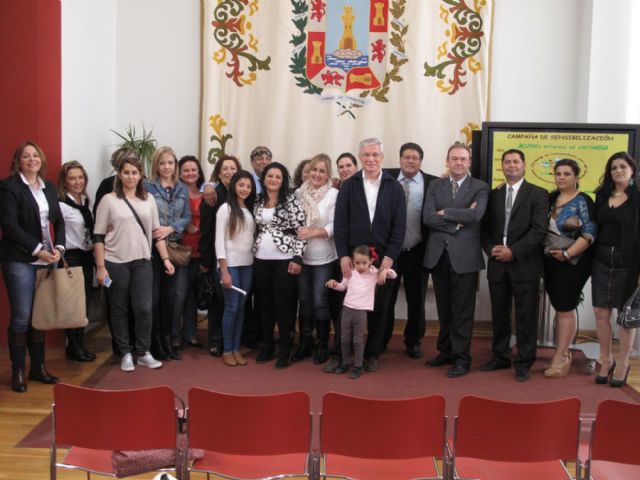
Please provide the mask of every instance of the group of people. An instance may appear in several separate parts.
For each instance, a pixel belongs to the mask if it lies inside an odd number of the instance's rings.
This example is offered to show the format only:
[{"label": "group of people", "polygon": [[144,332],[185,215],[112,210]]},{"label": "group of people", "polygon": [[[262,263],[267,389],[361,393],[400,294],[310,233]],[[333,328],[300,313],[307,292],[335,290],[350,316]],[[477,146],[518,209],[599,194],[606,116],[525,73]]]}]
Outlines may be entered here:
[{"label": "group of people", "polygon": [[[183,345],[199,348],[194,280],[202,274],[212,275],[214,290],[208,310],[208,352],[232,368],[248,364],[239,347],[260,345],[257,363],[274,361],[278,370],[309,357],[327,373],[349,373],[351,379],[376,370],[393,332],[395,303],[403,280],[408,308],[404,336],[407,357],[421,359],[421,342],[425,332],[425,299],[429,273],[432,277],[440,326],[437,343],[438,354],[426,362],[429,367],[448,366],[447,377],[461,377],[470,371],[470,350],[479,270],[485,269],[485,252],[492,311],[493,338],[491,359],[479,369],[485,371],[514,368],[516,381],[526,381],[536,357],[538,310],[541,278],[556,313],[556,353],[543,374],[554,379],[569,374],[572,342],[577,330],[576,310],[585,282],[591,277],[600,353],[596,382],[621,387],[626,381],[635,330],[620,328],[621,349],[616,362],[612,354],[611,309],[620,309],[638,282],[640,227],[636,161],[624,152],[610,157],[594,202],[577,188],[581,169],[573,159],[560,159],[553,166],[556,188],[552,193],[525,181],[525,154],[515,149],[504,152],[501,161],[505,183],[492,190],[485,182],[470,176],[471,159],[469,147],[456,142],[446,154],[447,173],[439,178],[422,172],[423,150],[416,142],[401,145],[398,169],[383,169],[384,152],[382,141],[373,138],[360,141],[357,158],[348,152],[336,158],[338,178],[334,180],[332,160],[323,153],[303,162],[292,185],[288,169],[264,146],[255,147],[250,156],[251,169],[243,170],[238,157],[224,156],[216,162],[210,184],[205,181],[199,160],[191,155],[179,159],[169,146],[156,150],[148,179],[134,150],[120,149],[111,157],[115,175],[102,181],[91,211],[86,191],[88,179],[84,166],[75,161],[62,164],[57,188],[45,179],[46,156],[35,142],[23,142],[14,153],[10,176],[0,183],[1,258],[11,310],[9,337],[13,391],[26,392],[25,358],[30,355],[29,379],[51,384],[59,380],[44,367],[44,333],[30,327],[37,269],[60,263],[62,255],[72,266],[82,266],[87,294],[93,288],[94,274],[98,284],[107,287],[109,319],[114,351],[121,355],[120,369],[129,373],[139,366],[158,369],[166,359],[180,360]],[[96,358],[83,344],[83,329],[67,330],[67,358],[85,363]],[[516,352],[510,349],[512,301],[515,305]],[[328,347],[332,320],[335,334],[334,348]],[[298,319],[299,346],[292,350]]]}]

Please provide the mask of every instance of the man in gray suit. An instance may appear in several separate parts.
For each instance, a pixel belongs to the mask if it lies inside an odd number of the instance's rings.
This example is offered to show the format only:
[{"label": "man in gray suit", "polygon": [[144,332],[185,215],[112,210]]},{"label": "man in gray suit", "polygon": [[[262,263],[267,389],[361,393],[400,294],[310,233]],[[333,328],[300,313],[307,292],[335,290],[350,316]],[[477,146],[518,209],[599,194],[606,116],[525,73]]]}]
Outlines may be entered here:
[{"label": "man in gray suit", "polygon": [[478,274],[485,267],[481,247],[481,223],[488,201],[489,187],[486,183],[471,177],[468,172],[471,165],[470,150],[464,144],[456,143],[448,149],[446,161],[450,177],[435,180],[430,183],[423,211],[423,221],[430,229],[423,267],[431,270],[435,293],[440,328],[437,345],[440,354],[426,363],[433,367],[452,364],[446,375],[451,378],[461,377],[469,372],[471,362],[470,347],[473,325]]}]

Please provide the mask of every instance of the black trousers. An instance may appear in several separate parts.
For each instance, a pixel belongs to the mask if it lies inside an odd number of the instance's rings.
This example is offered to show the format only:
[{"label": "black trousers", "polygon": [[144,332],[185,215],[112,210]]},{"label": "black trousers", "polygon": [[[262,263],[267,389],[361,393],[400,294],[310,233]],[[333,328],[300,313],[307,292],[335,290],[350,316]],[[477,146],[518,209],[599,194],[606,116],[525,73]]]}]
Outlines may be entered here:
[{"label": "black trousers", "polygon": [[386,318],[384,346],[386,346],[392,337],[395,319],[395,307],[402,278],[404,281],[405,296],[407,304],[407,321],[404,331],[404,343],[407,347],[420,346],[421,342],[426,330],[425,301],[428,278],[428,271],[422,266],[425,246],[423,242],[412,248],[401,252],[393,268],[399,276],[392,281],[393,285],[390,302]]},{"label": "black trousers", "polygon": [[378,358],[382,352],[384,347],[384,342],[386,327],[386,321],[391,302],[391,297],[393,286],[392,282],[387,281],[384,285],[378,286],[375,295],[374,310],[367,313],[367,326],[368,334],[364,354],[365,358]]},{"label": "black trousers", "polygon": [[453,269],[446,249],[431,272],[433,280],[440,328],[437,343],[437,347],[441,355],[451,358],[456,362],[468,367],[471,363],[470,348],[473,326],[478,276],[478,272],[462,273],[456,273]]},{"label": "black trousers", "polygon": [[513,281],[506,272],[501,281],[489,281],[489,285],[492,310],[492,321],[493,335],[492,350],[495,358],[507,360],[511,358],[509,345],[511,334],[511,323],[512,297],[515,302],[517,355],[513,360],[514,365],[520,365],[531,368],[536,358],[537,328],[539,305],[539,291],[540,283],[539,279],[528,281]]},{"label": "black trousers", "polygon": [[255,258],[254,269],[255,293],[259,300],[261,308],[260,318],[263,334],[263,348],[273,349],[273,335],[274,327],[277,321],[279,333],[279,350],[281,354],[290,352],[291,346],[291,333],[295,320],[297,305],[297,277],[288,273],[289,260],[263,260]]}]

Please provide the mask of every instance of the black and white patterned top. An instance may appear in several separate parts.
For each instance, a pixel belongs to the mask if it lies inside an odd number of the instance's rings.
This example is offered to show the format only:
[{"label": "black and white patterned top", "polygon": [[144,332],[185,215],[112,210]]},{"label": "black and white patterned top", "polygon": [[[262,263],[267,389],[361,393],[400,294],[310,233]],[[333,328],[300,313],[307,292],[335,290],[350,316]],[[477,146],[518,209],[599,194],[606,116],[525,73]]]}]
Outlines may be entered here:
[{"label": "black and white patterned top", "polygon": [[305,226],[305,214],[304,210],[293,194],[288,194],[283,202],[279,202],[276,206],[273,221],[269,224],[265,223],[262,218],[262,214],[264,207],[264,198],[258,199],[254,206],[254,215],[256,223],[257,234],[253,250],[255,254],[264,234],[267,230],[271,235],[275,244],[279,250],[286,254],[293,254],[293,261],[298,264],[302,264],[302,258],[307,241],[298,239],[296,234],[298,228]]}]

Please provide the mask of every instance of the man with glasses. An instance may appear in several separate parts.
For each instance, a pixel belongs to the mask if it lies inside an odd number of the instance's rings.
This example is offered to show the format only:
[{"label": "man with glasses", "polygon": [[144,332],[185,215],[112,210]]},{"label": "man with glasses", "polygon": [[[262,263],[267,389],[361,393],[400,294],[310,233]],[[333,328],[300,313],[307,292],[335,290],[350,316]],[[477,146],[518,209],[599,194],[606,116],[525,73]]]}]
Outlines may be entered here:
[{"label": "man with glasses", "polygon": [[407,357],[417,360],[423,356],[420,347],[426,328],[425,307],[425,299],[428,277],[428,272],[422,265],[428,232],[428,228],[422,221],[422,211],[428,186],[437,177],[424,173],[421,169],[424,154],[420,145],[410,142],[402,145],[400,149],[399,169],[387,169],[388,173],[398,180],[403,189],[406,202],[406,213],[407,219],[403,246],[394,268],[398,276],[393,282],[392,296],[386,318],[385,347],[392,337],[395,318],[394,310],[401,281],[403,279],[407,309],[407,321],[404,331],[404,340]]},{"label": "man with glasses", "polygon": [[[392,268],[402,249],[406,225],[406,213],[405,196],[402,188],[395,178],[382,170],[382,165],[384,158],[382,142],[374,137],[360,142],[359,154],[362,170],[354,174],[343,183],[337,198],[334,223],[334,236],[342,274],[350,278],[352,269],[351,256],[354,248],[359,245],[367,245],[374,248],[377,260],[373,263],[381,269]],[[371,372],[378,370],[378,358],[383,348],[385,328],[385,317],[389,304],[393,287],[391,281],[377,288],[374,310],[368,314],[368,334],[365,350],[365,370]]]},{"label": "man with glasses", "polygon": [[251,166],[253,170],[251,173],[253,175],[256,185],[256,194],[262,193],[262,186],[260,180],[260,178],[265,167],[272,162],[272,153],[269,148],[263,146],[259,146],[254,148],[250,155]]}]

